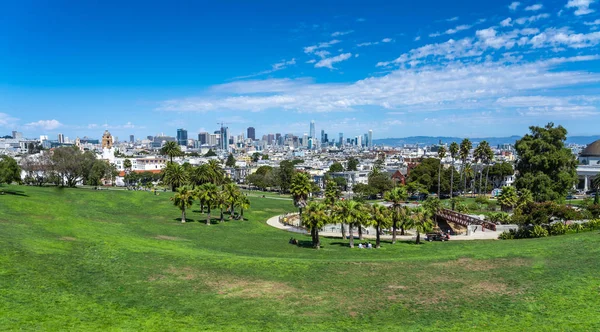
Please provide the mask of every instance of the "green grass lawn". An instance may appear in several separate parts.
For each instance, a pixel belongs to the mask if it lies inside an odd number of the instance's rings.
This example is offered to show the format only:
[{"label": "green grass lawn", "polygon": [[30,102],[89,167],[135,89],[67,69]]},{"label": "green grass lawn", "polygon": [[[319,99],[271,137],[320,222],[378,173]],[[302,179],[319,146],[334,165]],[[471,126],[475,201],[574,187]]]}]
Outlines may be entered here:
[{"label": "green grass lawn", "polygon": [[[600,234],[593,232],[538,239],[506,241],[459,241],[426,243],[418,246],[410,243],[384,244],[381,250],[350,249],[340,239],[323,239],[323,249],[319,251],[287,244],[290,234],[267,226],[264,222],[268,217],[294,209],[291,201],[251,197],[252,209],[247,212],[248,221],[234,221],[205,226],[204,215],[193,211],[187,216],[196,222],[179,223],[180,212],[170,203],[168,192],[157,196],[144,192],[22,187],[3,187],[12,194],[0,195],[0,329],[5,330],[281,330],[334,331],[411,330],[571,330],[600,331]],[[307,244],[310,237],[293,235]]]}]

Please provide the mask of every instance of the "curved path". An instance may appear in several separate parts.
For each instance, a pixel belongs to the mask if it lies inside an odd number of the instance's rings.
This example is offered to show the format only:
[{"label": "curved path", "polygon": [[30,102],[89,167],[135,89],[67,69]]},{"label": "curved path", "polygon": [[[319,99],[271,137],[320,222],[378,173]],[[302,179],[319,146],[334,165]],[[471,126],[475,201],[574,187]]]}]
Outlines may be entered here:
[{"label": "curved path", "polygon": [[[485,230],[484,232],[477,232],[471,235],[460,235],[452,236],[449,240],[497,240],[501,232]],[[275,216],[268,219],[266,223],[270,226],[286,231],[294,233],[309,234],[306,230],[298,227],[280,224],[279,220],[280,216]],[[319,236],[342,238],[341,234],[337,232],[325,232],[319,232]],[[397,235],[397,240],[402,241],[410,241],[416,238],[412,235],[407,235],[403,236]],[[382,235],[379,237],[383,240],[392,240],[392,235]],[[376,236],[363,234],[363,238],[371,240],[375,240]],[[355,239],[357,239],[358,233],[354,232]]]}]

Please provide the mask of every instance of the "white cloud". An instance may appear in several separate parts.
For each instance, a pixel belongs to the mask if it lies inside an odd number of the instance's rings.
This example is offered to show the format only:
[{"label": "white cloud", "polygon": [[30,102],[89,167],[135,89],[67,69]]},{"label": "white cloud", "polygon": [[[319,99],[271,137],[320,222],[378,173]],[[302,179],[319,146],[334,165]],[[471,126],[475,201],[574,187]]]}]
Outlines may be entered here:
[{"label": "white cloud", "polygon": [[384,43],[388,43],[392,41],[394,41],[390,38],[385,38],[380,41]]},{"label": "white cloud", "polygon": [[457,16],[447,19],[446,20],[446,21],[451,22],[456,21],[460,18]]},{"label": "white cloud", "polygon": [[349,59],[352,55],[351,53],[345,53],[329,58],[325,58],[321,60],[314,65],[315,68],[325,68],[334,69],[333,64],[344,61]]},{"label": "white cloud", "polygon": [[507,18],[499,23],[503,27],[507,27],[512,26],[512,22],[511,24],[512,19],[511,18]]},{"label": "white cloud", "polygon": [[448,35],[450,34],[454,34],[461,31],[466,30],[471,28],[471,26],[469,25],[460,25],[456,27],[455,28],[446,30],[444,33]]},{"label": "white cloud", "polygon": [[331,34],[331,37],[343,36],[354,32],[354,30],[349,30],[347,31],[337,31]]},{"label": "white cloud", "polygon": [[272,65],[270,69],[258,72],[253,74],[235,77],[234,80],[238,79],[242,79],[249,78],[272,73],[286,68],[291,65],[295,65],[296,63],[295,57],[290,60],[282,60],[279,62]]},{"label": "white cloud", "polygon": [[589,22],[584,22],[584,25],[591,26],[593,26],[600,25],[600,19],[596,19],[595,21]]},{"label": "white cloud", "polygon": [[364,43],[360,43],[355,46],[359,47],[363,47],[367,46],[376,45],[380,43],[378,42],[362,42]]},{"label": "white cloud", "polygon": [[321,58],[324,58],[328,56],[329,54],[330,56],[330,52],[325,50],[319,50],[321,51],[316,51],[313,53]]},{"label": "white cloud", "polygon": [[367,20],[364,18],[358,18],[357,17],[356,22],[364,22]]},{"label": "white cloud", "polygon": [[40,120],[36,122],[33,122],[25,124],[26,127],[36,128],[44,130],[53,130],[59,128],[63,126],[58,120],[53,119],[51,120]]},{"label": "white cloud", "polygon": [[591,13],[595,11],[595,10],[589,8],[591,4],[595,2],[595,0],[569,0],[565,7],[568,8],[577,8],[574,13],[577,16],[586,15]]},{"label": "white cloud", "polygon": [[521,25],[529,23],[532,23],[541,19],[544,19],[550,17],[550,15],[545,13],[541,14],[535,15],[534,16],[526,17],[519,18],[514,21],[515,23]]},{"label": "white cloud", "polygon": [[566,28],[557,29],[553,28],[549,28],[531,38],[530,43],[534,48],[551,47],[564,46],[577,49],[581,48],[594,47],[600,43],[600,32],[592,32],[587,34],[581,33],[575,33]]},{"label": "white cloud", "polygon": [[509,9],[514,11],[515,10],[518,8],[521,3],[519,2],[512,2],[508,7]]},{"label": "white cloud", "polygon": [[316,60],[315,59],[312,59],[307,61],[305,62],[309,64],[316,63]]},{"label": "white cloud", "polygon": [[335,39],[328,42],[322,42],[316,45],[308,46],[309,47],[304,47],[304,53],[309,54],[314,52],[319,49],[326,48],[328,48],[335,44],[339,43],[342,41],[338,40]]},{"label": "white cloud", "polygon": [[17,123],[18,119],[14,118],[9,115],[5,113],[0,113],[0,127],[12,127],[16,126],[16,121]]},{"label": "white cloud", "polygon": [[536,4],[528,6],[525,9],[525,11],[537,11],[543,8],[543,5],[541,4]]},{"label": "white cloud", "polygon": [[421,38],[421,36],[416,36],[418,37],[415,37],[414,41],[419,41]]}]

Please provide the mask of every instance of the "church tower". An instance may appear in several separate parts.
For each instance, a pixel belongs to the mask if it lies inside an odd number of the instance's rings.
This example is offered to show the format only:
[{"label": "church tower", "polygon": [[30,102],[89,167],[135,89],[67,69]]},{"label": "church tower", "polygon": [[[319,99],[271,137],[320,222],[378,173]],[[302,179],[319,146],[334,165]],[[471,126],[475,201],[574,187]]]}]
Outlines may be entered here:
[{"label": "church tower", "polygon": [[106,130],[103,135],[102,140],[102,146],[103,150],[104,148],[111,149],[113,146],[113,138],[111,134]]}]

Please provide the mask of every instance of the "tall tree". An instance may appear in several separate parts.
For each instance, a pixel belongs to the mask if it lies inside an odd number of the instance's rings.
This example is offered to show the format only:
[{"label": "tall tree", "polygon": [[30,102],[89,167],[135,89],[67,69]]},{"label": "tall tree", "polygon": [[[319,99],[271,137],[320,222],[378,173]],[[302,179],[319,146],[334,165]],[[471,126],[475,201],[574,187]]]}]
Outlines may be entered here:
[{"label": "tall tree", "polygon": [[246,195],[239,195],[237,199],[237,204],[240,208],[240,219],[243,220],[244,220],[244,211],[250,208],[250,201]]},{"label": "tall tree", "polygon": [[358,159],[354,158],[355,157],[350,157],[347,162],[347,167],[345,168],[349,171],[357,171],[357,168],[359,163]]},{"label": "tall tree", "polygon": [[592,183],[592,187],[595,188],[594,204],[596,205],[600,205],[600,174],[598,174],[593,178]]},{"label": "tall tree", "polygon": [[346,200],[344,201],[338,201],[333,212],[334,217],[337,221],[348,224],[349,232],[349,244],[350,248],[354,248],[353,231],[353,225],[360,219],[363,212],[361,207],[361,203],[353,200]]},{"label": "tall tree", "polygon": [[567,135],[567,130],[561,126],[555,127],[552,122],[543,127],[532,126],[528,129],[532,132],[516,142],[515,147],[518,157],[516,165],[517,177],[515,184],[518,190],[527,189],[534,193],[534,200],[539,201],[562,201],[577,181],[577,176],[576,172],[577,162],[575,155],[564,145]]},{"label": "tall tree", "polygon": [[201,211],[205,205],[207,208],[207,214],[206,225],[210,225],[211,221],[211,209],[216,206],[217,202],[217,198],[219,193],[218,187],[214,184],[209,182],[202,185],[197,188],[197,193],[196,197],[200,200]]},{"label": "tall tree", "polygon": [[226,161],[225,165],[228,167],[235,167],[236,161],[232,153],[229,153],[229,154]]},{"label": "tall tree", "polygon": [[429,197],[423,202],[423,207],[427,212],[430,216],[434,217],[436,223],[437,225],[437,213],[442,209],[441,202],[439,198]]},{"label": "tall tree", "polygon": [[305,216],[302,220],[302,225],[306,227],[310,230],[312,240],[313,248],[320,249],[319,229],[329,223],[330,217],[327,210],[327,206],[325,204],[317,202],[312,202],[307,206]]},{"label": "tall tree", "polygon": [[[453,191],[454,179],[454,175],[455,161],[458,156],[459,150],[459,146],[456,142],[452,142],[450,145],[449,149],[450,155],[452,159],[452,168],[450,184],[450,199],[452,199],[454,193]],[[454,210],[454,203],[452,206],[452,210]]]},{"label": "tall tree", "polygon": [[528,189],[521,189],[518,196],[517,203],[517,208],[521,208],[525,206],[534,201],[533,195],[531,191]]},{"label": "tall tree", "polygon": [[333,173],[338,172],[343,172],[344,170],[344,169],[343,165],[339,162],[335,162],[330,166],[329,171],[329,172]]},{"label": "tall tree", "polygon": [[380,204],[373,204],[371,208],[371,213],[376,231],[376,248],[380,248],[380,236],[382,229],[386,229],[391,226],[392,220],[391,211],[386,207]]},{"label": "tall tree", "polygon": [[123,166],[126,173],[130,172],[132,168],[132,163],[130,159],[125,159],[123,162]]},{"label": "tall tree", "polygon": [[439,198],[440,197],[441,191],[441,176],[442,166],[442,162],[446,155],[447,151],[445,147],[444,146],[440,146],[438,149],[438,156],[440,160],[438,174],[438,188],[437,193]]},{"label": "tall tree", "polygon": [[308,196],[312,189],[311,181],[308,174],[300,172],[298,172],[293,175],[290,188],[290,192],[294,201],[295,205],[299,210],[300,219],[302,219],[302,210],[305,206],[306,208]]},{"label": "tall tree", "polygon": [[396,244],[396,235],[399,224],[401,227],[401,235],[404,235],[404,229],[402,226],[404,219],[404,211],[402,205],[408,198],[408,194],[405,186],[399,186],[384,194],[384,200],[393,204],[389,207],[393,210],[392,219],[392,244]]},{"label": "tall tree", "polygon": [[171,164],[173,161],[173,157],[180,156],[182,153],[180,147],[177,142],[173,141],[169,141],[165,143],[161,149],[161,154],[164,155],[169,156]]},{"label": "tall tree", "polygon": [[484,151],[483,146],[480,144],[474,149],[473,156],[476,164],[479,165],[479,171],[480,177],[478,189],[478,195],[481,195],[481,188],[483,172],[482,171],[483,169],[481,165],[483,161],[484,157]]},{"label": "tall tree", "polygon": [[174,205],[178,207],[182,212],[181,222],[184,223],[186,222],[186,209],[192,206],[195,197],[194,192],[189,186],[183,186],[178,188],[174,196],[169,199],[173,201]]},{"label": "tall tree", "polygon": [[410,228],[415,229],[416,233],[416,244],[420,244],[420,237],[421,233],[427,233],[433,229],[433,223],[431,219],[431,215],[429,211],[428,211],[422,207],[418,207],[411,210],[410,217]]},{"label": "tall tree", "polygon": [[284,193],[289,189],[292,182],[292,179],[295,173],[296,173],[294,164],[290,160],[285,160],[280,162],[279,167],[277,172],[278,178],[278,183],[281,190]]},{"label": "tall tree", "polygon": [[237,203],[241,194],[238,187],[233,183],[229,183],[224,185],[223,186],[223,192],[226,203],[227,203],[230,214],[229,219],[231,220],[233,217],[235,209],[235,206]]},{"label": "tall tree", "polygon": [[483,150],[484,161],[486,165],[486,170],[485,191],[487,194],[488,190],[488,184],[490,165],[494,160],[494,154],[488,142],[486,141],[482,141],[481,143],[484,147],[482,148]]},{"label": "tall tree", "polygon": [[463,191],[465,191],[466,193],[467,187],[467,182],[465,172],[467,159],[469,156],[472,145],[471,141],[467,138],[465,138],[461,143],[459,149],[459,154],[461,161],[461,180],[464,175],[464,182]]},{"label": "tall tree", "polygon": [[176,163],[168,163],[166,167],[162,171],[162,181],[167,185],[171,186],[172,191],[175,191],[179,187],[184,185],[188,183],[189,178],[187,173],[182,166]]},{"label": "tall tree", "polygon": [[207,163],[208,176],[210,180],[210,182],[216,185],[220,185],[224,183],[225,178],[225,174],[223,169],[219,161],[212,159],[214,160],[209,160],[208,165]]},{"label": "tall tree", "polygon": [[5,155],[0,156],[0,184],[5,183],[9,184],[13,182],[21,183],[21,170],[15,159]]},{"label": "tall tree", "polygon": [[51,159],[55,170],[58,174],[61,184],[71,187],[75,187],[77,183],[83,179],[85,167],[84,156],[79,149],[73,146],[74,147],[61,147],[54,149]]}]

